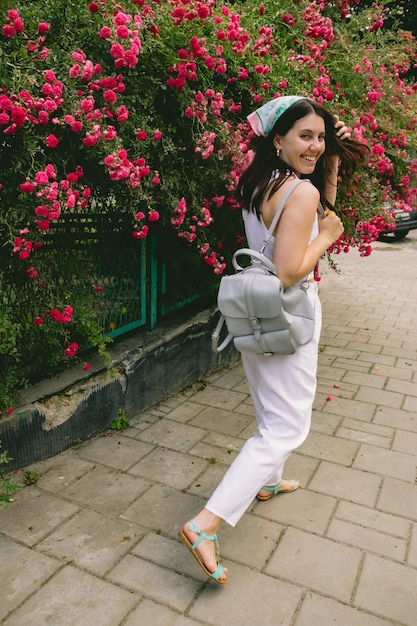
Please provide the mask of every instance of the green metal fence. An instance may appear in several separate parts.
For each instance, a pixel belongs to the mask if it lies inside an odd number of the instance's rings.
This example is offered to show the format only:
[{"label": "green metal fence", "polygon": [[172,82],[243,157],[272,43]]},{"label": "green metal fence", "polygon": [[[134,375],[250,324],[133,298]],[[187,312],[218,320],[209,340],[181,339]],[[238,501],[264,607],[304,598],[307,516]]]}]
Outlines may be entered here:
[{"label": "green metal fence", "polygon": [[[148,242],[135,240],[132,236],[131,220],[125,216],[104,213],[84,215],[66,215],[59,220],[47,234],[41,253],[48,256],[59,255],[61,272],[65,272],[67,279],[69,273],[85,283],[91,294],[91,305],[95,310],[106,334],[112,337],[128,332],[142,326],[154,327],[154,322],[150,322],[147,315],[150,283],[154,280],[153,275],[149,277],[148,258]],[[55,281],[64,280],[58,273],[54,277]]]},{"label": "green metal fence", "polygon": [[[71,293],[85,292],[88,296],[86,306],[93,307],[106,335],[113,338],[141,327],[154,330],[159,321],[174,311],[184,307],[195,301],[212,297],[216,281],[208,267],[203,266],[199,257],[184,240],[180,240],[171,228],[156,227],[145,239],[138,240],[133,237],[131,216],[104,213],[83,215],[66,215],[59,219],[45,235],[43,247],[33,255],[33,264],[36,265],[37,255],[47,261],[47,283],[61,284],[64,298],[66,286]],[[0,285],[3,301],[13,305],[16,323],[25,328],[29,324],[33,326],[33,306],[36,295],[30,285],[22,263],[22,270],[16,272],[16,261],[4,249],[0,261]]]}]

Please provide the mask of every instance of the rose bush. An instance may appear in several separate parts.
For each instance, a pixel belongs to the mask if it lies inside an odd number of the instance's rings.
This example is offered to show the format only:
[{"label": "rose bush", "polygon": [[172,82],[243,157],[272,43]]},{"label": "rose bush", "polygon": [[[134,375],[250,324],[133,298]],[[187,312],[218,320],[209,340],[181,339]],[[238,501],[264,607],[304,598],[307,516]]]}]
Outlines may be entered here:
[{"label": "rose bush", "polygon": [[[190,255],[197,253],[215,276],[225,271],[231,254],[244,237],[233,193],[238,177],[250,158],[251,133],[245,119],[248,112],[277,95],[295,93],[318,99],[343,118],[355,136],[369,144],[372,156],[369,167],[357,173],[357,190],[348,193],[340,187],[337,208],[345,223],[345,233],[329,251],[334,254],[356,247],[361,255],[369,254],[380,230],[386,227],[389,217],[380,209],[386,201],[407,211],[416,201],[416,86],[407,75],[416,62],[417,45],[412,35],[396,26],[388,7],[376,5],[361,11],[358,0],[275,0],[221,4],[211,0],[97,0],[35,0],[29,3],[20,0],[3,2],[0,48],[0,202],[0,233],[3,253],[9,250],[19,289],[29,289],[27,308],[34,355],[52,365],[76,357],[79,343],[88,340],[103,346],[103,333],[78,283],[61,286],[48,272],[50,261],[41,252],[45,236],[64,214],[128,213],[132,216],[131,236],[142,240],[155,227],[171,228],[190,245]],[[28,329],[18,330],[15,366],[25,362]],[[8,320],[13,316],[14,302],[4,302]],[[6,374],[9,388],[11,367],[9,358]],[[391,29],[382,28],[388,15]]]}]

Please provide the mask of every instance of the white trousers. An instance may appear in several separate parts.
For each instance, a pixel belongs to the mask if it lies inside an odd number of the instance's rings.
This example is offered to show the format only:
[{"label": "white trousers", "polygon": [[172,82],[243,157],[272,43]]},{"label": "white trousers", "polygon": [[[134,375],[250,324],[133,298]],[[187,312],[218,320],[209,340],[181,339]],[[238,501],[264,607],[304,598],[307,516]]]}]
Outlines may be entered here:
[{"label": "white trousers", "polygon": [[317,283],[311,284],[308,293],[315,307],[316,319],[315,333],[311,342],[301,347],[293,355],[268,357],[262,355],[242,354],[242,359],[254,407],[258,429],[258,433],[247,441],[207,503],[206,508],[232,526],[236,524],[247,509],[262,486],[276,484],[281,480],[285,462],[293,451],[303,443],[307,436],[310,428],[312,408],[316,391],[316,383],[318,348],[321,326],[321,307],[317,291]]}]

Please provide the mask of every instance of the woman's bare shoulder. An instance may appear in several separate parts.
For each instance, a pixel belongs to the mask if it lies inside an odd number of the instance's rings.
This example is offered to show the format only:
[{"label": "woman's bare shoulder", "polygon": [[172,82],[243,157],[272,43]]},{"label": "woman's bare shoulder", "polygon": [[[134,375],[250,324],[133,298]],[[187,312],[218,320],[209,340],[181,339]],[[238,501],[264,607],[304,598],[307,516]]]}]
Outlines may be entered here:
[{"label": "woman's bare shoulder", "polygon": [[[305,211],[307,206],[311,206],[312,211],[316,211],[320,197],[319,191],[310,181],[306,180],[306,182],[295,187],[295,188],[286,202],[285,209],[290,208],[294,210],[301,205]],[[295,177],[288,177],[275,193],[265,199],[261,209],[263,221],[268,228],[282,199],[296,179]]]},{"label": "woman's bare shoulder", "polygon": [[[302,179],[302,183],[295,187],[290,197],[298,198],[302,197],[314,200],[319,200],[320,196],[318,189],[312,184],[310,180],[306,179]],[[285,186],[283,189],[283,193],[287,193],[286,192],[294,181],[294,179],[285,181]]]}]

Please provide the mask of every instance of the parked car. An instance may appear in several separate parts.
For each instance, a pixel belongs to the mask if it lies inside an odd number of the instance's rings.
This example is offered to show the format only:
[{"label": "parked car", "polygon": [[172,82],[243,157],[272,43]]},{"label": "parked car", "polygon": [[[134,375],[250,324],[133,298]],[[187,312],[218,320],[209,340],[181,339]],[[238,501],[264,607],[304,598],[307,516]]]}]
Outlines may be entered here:
[{"label": "parked car", "polygon": [[413,210],[409,212],[403,211],[399,209],[393,209],[389,206],[386,206],[387,210],[391,210],[395,220],[395,227],[391,230],[385,230],[380,232],[379,239],[384,241],[395,240],[401,240],[406,237],[410,230],[417,229],[417,210]]}]

